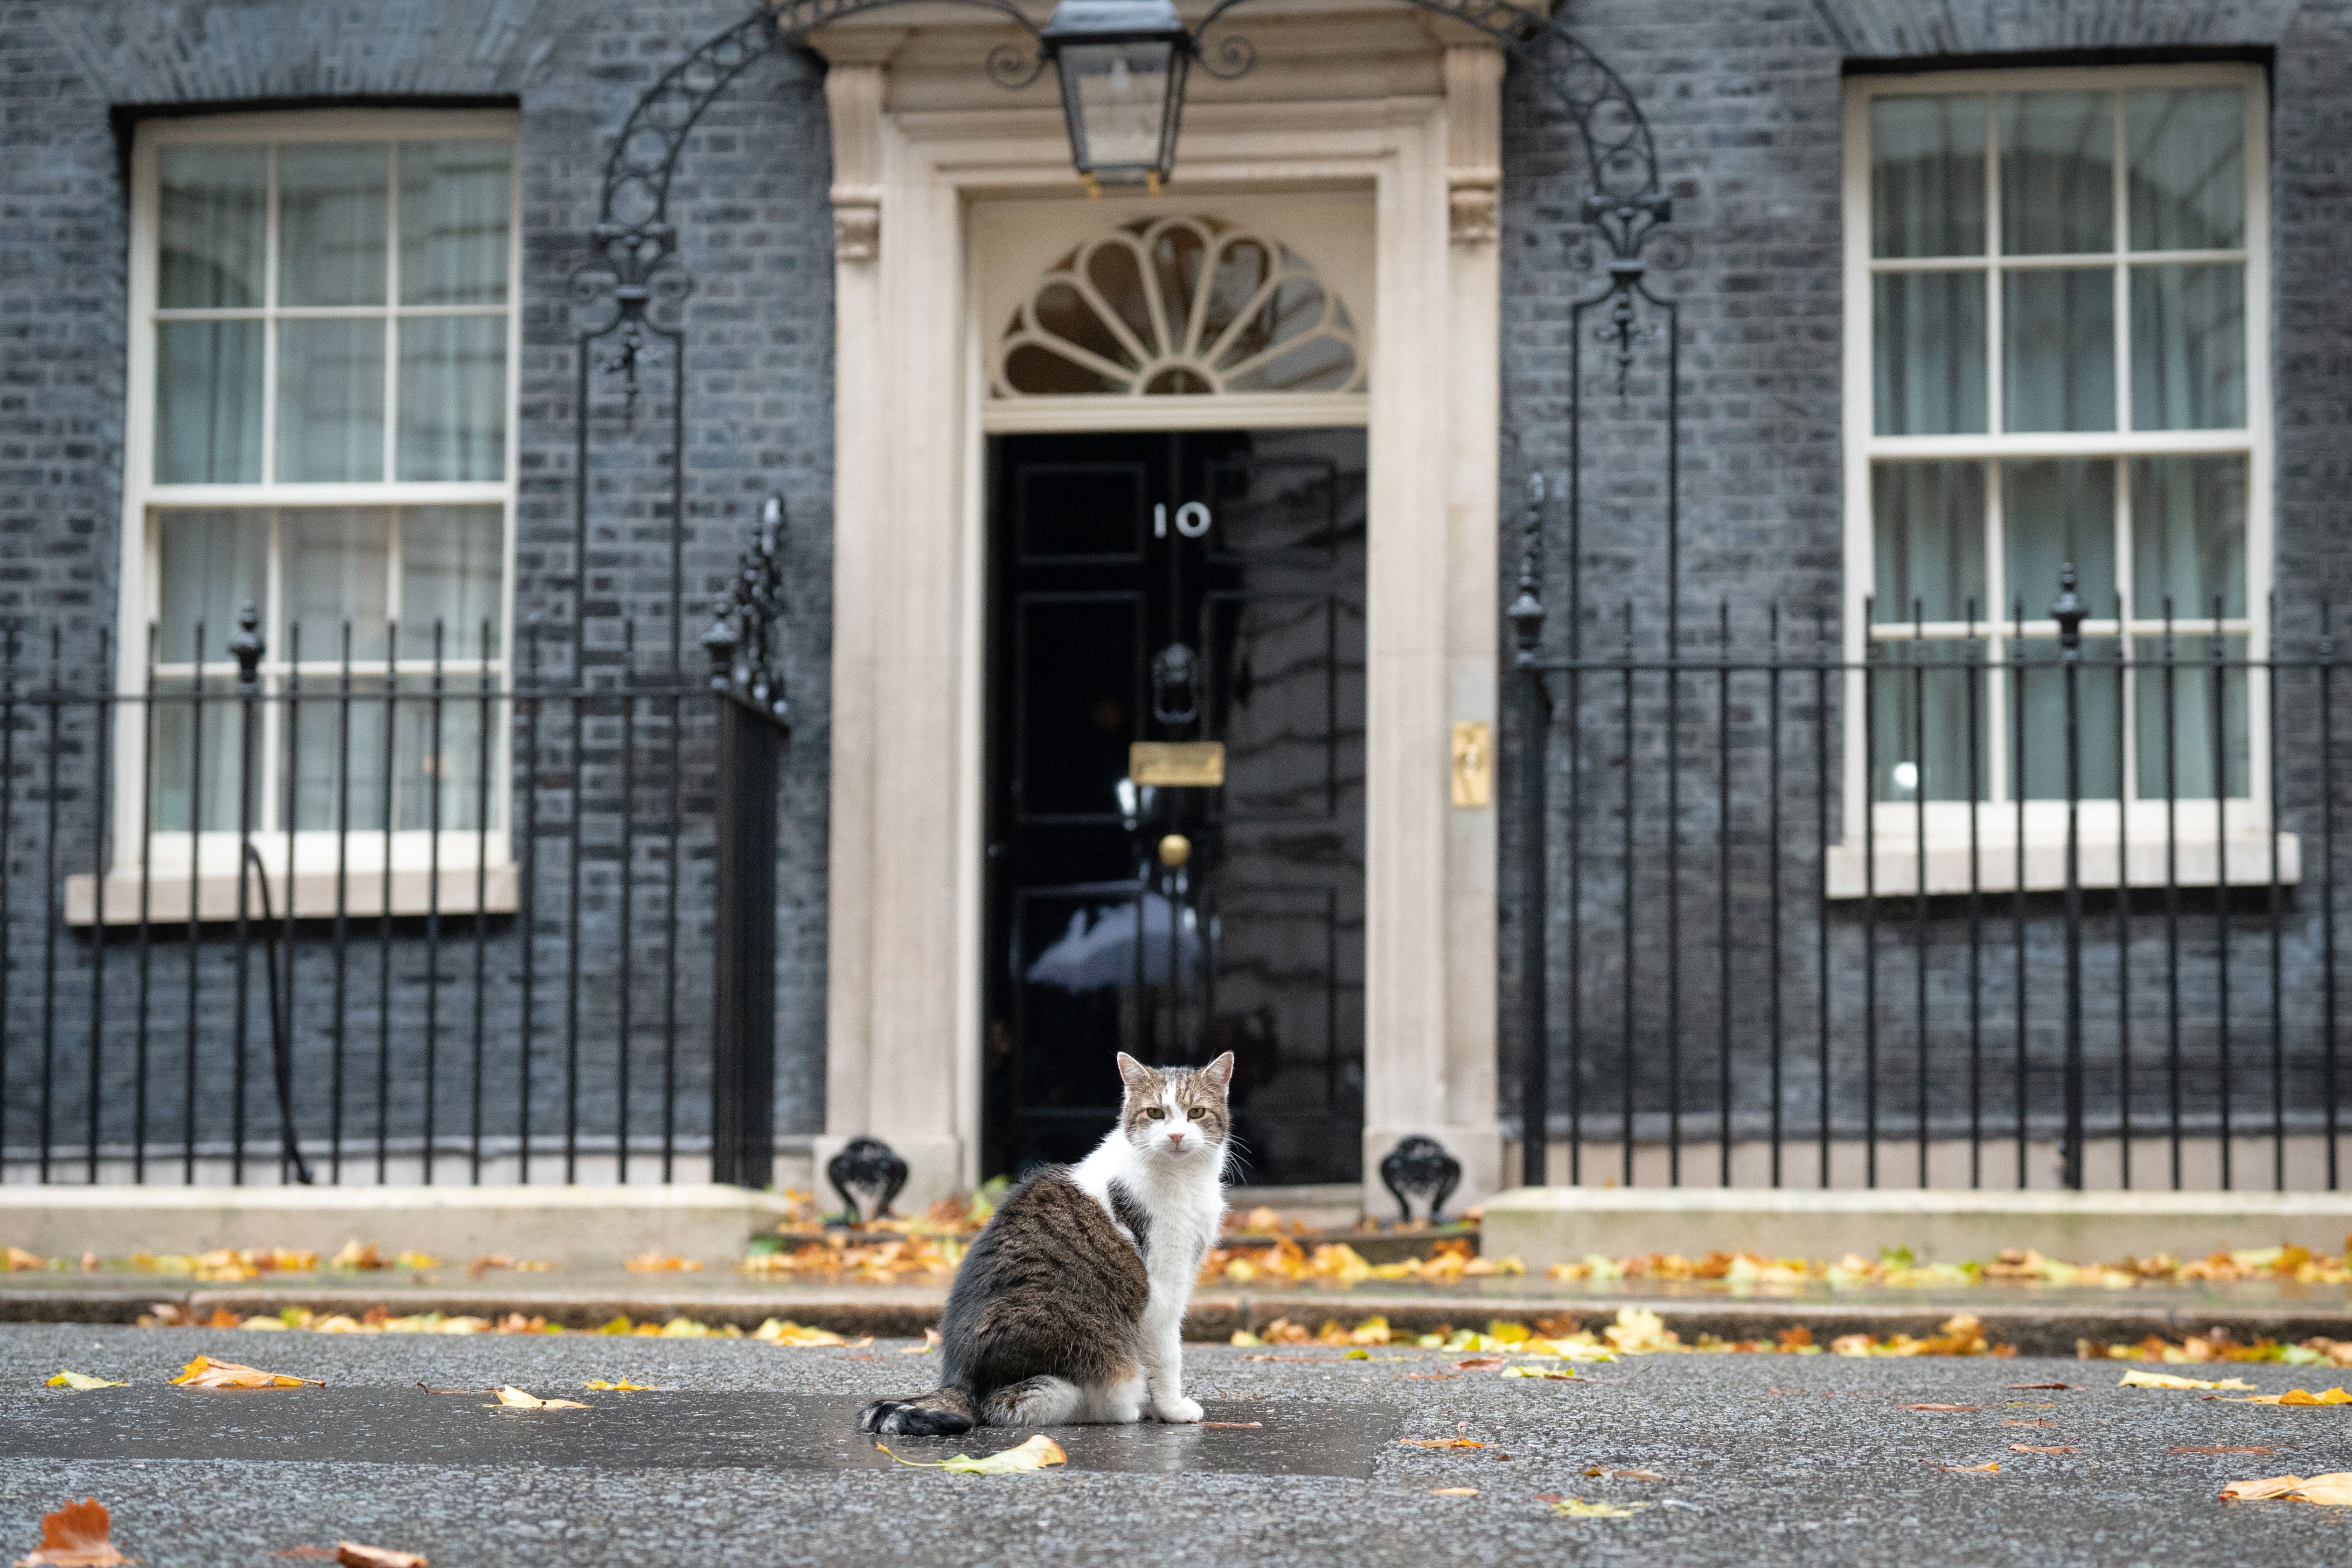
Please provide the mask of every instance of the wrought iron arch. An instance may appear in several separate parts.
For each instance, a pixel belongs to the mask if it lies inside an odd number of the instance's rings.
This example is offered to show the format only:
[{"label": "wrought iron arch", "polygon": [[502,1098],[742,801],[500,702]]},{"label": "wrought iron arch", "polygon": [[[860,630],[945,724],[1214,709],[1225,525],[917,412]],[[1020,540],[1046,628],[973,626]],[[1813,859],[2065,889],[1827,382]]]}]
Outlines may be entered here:
[{"label": "wrought iron arch", "polygon": [[[572,647],[575,669],[587,652],[584,609],[591,489],[592,371],[618,379],[625,427],[634,427],[643,364],[657,343],[669,360],[670,655],[675,667],[684,655],[684,543],[685,330],[664,322],[654,307],[681,301],[693,289],[669,211],[672,184],[689,136],[707,110],[758,59],[834,21],[915,0],[774,0],[706,40],[667,69],[633,107],[608,156],[591,258],[573,271],[570,285],[574,305],[590,318],[576,332]],[[1606,271],[1602,289],[1572,306],[1569,505],[1571,542],[1580,531],[1581,346],[1587,317],[1606,307],[1609,317],[1600,334],[1612,345],[1622,395],[1637,343],[1652,334],[1666,342],[1669,475],[1665,539],[1669,605],[1678,582],[1677,415],[1674,400],[1677,327],[1675,303],[1648,287],[1646,253],[1660,240],[1659,259],[1672,265],[1678,252],[1651,128],[1624,79],[1559,21],[1506,0],[1408,0],[1411,5],[1475,28],[1540,78],[1576,129],[1585,152],[1590,183],[1580,211],[1589,255]],[[1222,0],[1194,31],[1202,68],[1223,78],[1245,73],[1255,56],[1246,39],[1220,24],[1243,0]],[[1009,87],[1033,79],[1045,64],[1038,30],[1010,0],[955,0],[1003,16],[1030,36],[1028,58],[1017,46],[1002,46],[985,63],[990,77]],[[1532,534],[1522,557],[1521,595],[1511,607],[1524,667],[1537,656],[1542,637],[1541,559]],[[1644,307],[1665,318],[1654,334],[1641,326]]]}]

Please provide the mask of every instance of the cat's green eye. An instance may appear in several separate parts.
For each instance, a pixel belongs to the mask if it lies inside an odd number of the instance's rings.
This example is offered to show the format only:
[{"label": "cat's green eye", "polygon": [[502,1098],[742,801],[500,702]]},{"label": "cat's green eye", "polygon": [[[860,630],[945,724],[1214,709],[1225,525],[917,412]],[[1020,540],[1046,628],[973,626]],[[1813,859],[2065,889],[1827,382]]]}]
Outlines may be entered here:
[{"label": "cat's green eye", "polygon": [[1192,1107],[1187,1110],[1188,1120],[1198,1121],[1203,1112],[1200,1107]]},{"label": "cat's green eye", "polygon": [[1151,1120],[1161,1120],[1165,1114],[1164,1107],[1151,1107],[1147,1109],[1146,1115]]}]

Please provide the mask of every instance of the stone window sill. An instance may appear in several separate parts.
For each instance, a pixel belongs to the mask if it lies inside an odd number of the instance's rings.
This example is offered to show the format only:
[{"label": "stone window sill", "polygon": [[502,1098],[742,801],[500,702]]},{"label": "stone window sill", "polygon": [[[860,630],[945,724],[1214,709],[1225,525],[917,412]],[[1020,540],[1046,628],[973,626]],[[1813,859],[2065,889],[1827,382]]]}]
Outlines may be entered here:
[{"label": "stone window sill", "polygon": [[[519,875],[514,864],[494,862],[478,873],[473,864],[446,865],[436,873],[427,868],[394,868],[387,879],[381,867],[344,872],[341,907],[351,920],[423,916],[435,910],[446,917],[513,913],[519,906]],[[145,881],[147,922],[156,927],[187,924],[193,890],[195,920],[202,923],[233,922],[237,917],[238,879],[227,870],[190,875],[185,871],[154,872]],[[331,869],[297,870],[292,879],[294,916],[306,921],[331,919],[337,913],[337,873]],[[103,923],[109,927],[136,926],[141,921],[142,880],[138,868],[111,868],[105,878]],[[97,922],[97,878],[81,872],[65,879],[65,913],[68,925],[86,928]],[[268,896],[274,918],[286,918],[286,878],[275,868],[268,879]],[[260,879],[247,878],[248,919],[263,917]]]},{"label": "stone window sill", "polygon": [[[2173,843],[2171,885],[2182,888],[2267,887],[2273,877],[2273,836],[2238,831],[2219,841],[2210,831],[2194,837],[2184,830]],[[1975,853],[1975,878],[1971,878],[1971,849],[1964,836],[1956,841],[1939,830],[1931,830],[1925,850],[1926,891],[1932,896],[2015,892],[2019,886],[2017,841],[2013,835],[1981,834]],[[1882,818],[1870,868],[1877,898],[1908,898],[1917,892],[1923,856],[1911,832],[1892,833]],[[2029,828],[2024,842],[2022,889],[2029,892],[2063,891],[2065,886],[2065,837]],[[2110,814],[2105,836],[2084,830],[2078,848],[2079,882],[2084,888],[2113,889],[2119,885],[2119,858]],[[1851,901],[1865,897],[1865,860],[1862,846],[1846,842],[1831,847],[1826,869],[1827,897]],[[2168,845],[2161,834],[2152,839],[2129,841],[2123,867],[2132,889],[2164,889],[2168,884]],[[2299,836],[2282,832],[2275,836],[2275,879],[2284,887],[2301,881]]]}]

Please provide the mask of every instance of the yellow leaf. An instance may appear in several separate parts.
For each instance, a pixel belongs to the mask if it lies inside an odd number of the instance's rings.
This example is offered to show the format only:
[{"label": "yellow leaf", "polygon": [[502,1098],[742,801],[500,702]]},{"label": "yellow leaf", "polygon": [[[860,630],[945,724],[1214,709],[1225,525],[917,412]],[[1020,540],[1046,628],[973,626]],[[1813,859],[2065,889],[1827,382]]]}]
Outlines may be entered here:
[{"label": "yellow leaf", "polygon": [[2307,1478],[2291,1495],[2294,1500],[2323,1506],[2352,1506],[2352,1472],[2335,1472]]},{"label": "yellow leaf", "polygon": [[170,1382],[173,1384],[205,1388],[247,1389],[300,1386],[307,1383],[324,1386],[323,1381],[267,1372],[237,1363],[217,1361],[199,1353]]},{"label": "yellow leaf", "polygon": [[[2304,1478],[2293,1474],[2269,1478],[2228,1483],[2221,1489],[2220,1497],[2226,1501],[2255,1500],[2286,1496],[2305,1485]],[[2333,1478],[2316,1476],[2313,1480],[2325,1480]]]},{"label": "yellow leaf", "polygon": [[1571,1367],[1551,1367],[1531,1364],[1519,1364],[1508,1367],[1500,1375],[1506,1378],[1538,1379],[1569,1381],[1578,1380],[1578,1375]]},{"label": "yellow leaf", "polygon": [[2233,1399],[2227,1402],[2263,1404],[2270,1405],[2304,1406],[2323,1406],[2352,1404],[2352,1394],[2340,1385],[2315,1394],[2298,1388],[2275,1395],[2250,1395]]},{"label": "yellow leaf", "polygon": [[1346,1351],[1339,1359],[1347,1361],[1367,1361],[1370,1359],[1369,1351],[1360,1348]]},{"label": "yellow leaf", "polygon": [[107,1380],[68,1370],[61,1370],[46,1382],[46,1387],[61,1387],[82,1391],[128,1385],[122,1382]]},{"label": "yellow leaf", "polygon": [[2137,1369],[2124,1373],[2117,1386],[2190,1390],[2252,1390],[2256,1385],[2235,1378],[2220,1381],[2199,1380],[2175,1374],[2146,1372]]},{"label": "yellow leaf", "polygon": [[879,1442],[875,1446],[899,1464],[914,1468],[932,1468],[953,1473],[974,1474],[1001,1474],[1039,1471],[1049,1466],[1067,1464],[1067,1454],[1055,1440],[1040,1433],[1018,1447],[977,1458],[960,1454],[943,1461],[929,1463],[906,1460]]},{"label": "yellow leaf", "polygon": [[1436,1496],[1474,1497],[1479,1495],[1478,1489],[1473,1488],[1440,1488],[1432,1489],[1429,1495]]},{"label": "yellow leaf", "polygon": [[499,1405],[485,1408],[503,1407],[527,1409],[556,1408],[570,1409],[584,1409],[592,1407],[578,1402],[560,1399],[540,1399],[512,1385],[502,1385],[494,1391]]},{"label": "yellow leaf", "polygon": [[600,1379],[583,1382],[583,1387],[591,1391],[608,1392],[658,1391],[655,1385],[638,1384],[625,1378],[618,1381],[610,1381]]},{"label": "yellow leaf", "polygon": [[1632,1517],[1639,1511],[1654,1505],[1644,1502],[1620,1505],[1604,1501],[1591,1501],[1571,1498],[1552,1505],[1552,1510],[1556,1515],[1579,1518],[1616,1519]]},{"label": "yellow leaf", "polygon": [[919,1345],[901,1348],[899,1353],[909,1354],[924,1354],[938,1351],[942,1342],[938,1329],[926,1327],[923,1342]]}]

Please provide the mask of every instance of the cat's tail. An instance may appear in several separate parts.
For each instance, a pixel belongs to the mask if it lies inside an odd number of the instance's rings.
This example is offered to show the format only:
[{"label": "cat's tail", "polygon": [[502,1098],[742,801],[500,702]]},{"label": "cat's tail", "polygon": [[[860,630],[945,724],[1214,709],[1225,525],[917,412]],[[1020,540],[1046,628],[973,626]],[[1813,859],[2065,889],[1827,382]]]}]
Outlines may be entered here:
[{"label": "cat's tail", "polygon": [[910,1398],[877,1400],[863,1410],[858,1420],[859,1430],[870,1433],[934,1436],[955,1435],[970,1431],[980,1423],[980,1411],[971,1392],[962,1388],[942,1387],[935,1392]]}]

